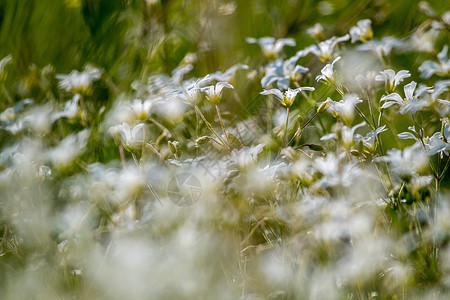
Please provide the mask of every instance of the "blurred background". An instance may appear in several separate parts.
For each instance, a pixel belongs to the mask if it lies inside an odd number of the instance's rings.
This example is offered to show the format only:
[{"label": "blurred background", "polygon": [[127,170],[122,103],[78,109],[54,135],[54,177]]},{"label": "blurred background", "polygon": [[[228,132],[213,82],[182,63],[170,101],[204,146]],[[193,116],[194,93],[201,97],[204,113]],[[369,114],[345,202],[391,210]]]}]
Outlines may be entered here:
[{"label": "blurred background", "polygon": [[[9,54],[13,55],[13,66],[9,68],[10,80],[22,78],[21,84],[17,81],[5,83],[17,99],[29,96],[41,70],[50,64],[59,73],[67,73],[74,69],[81,70],[87,62],[104,69],[122,89],[127,89],[132,81],[155,72],[169,73],[182,62],[196,62],[193,74],[199,76],[218,70],[223,70],[236,63],[260,64],[263,58],[258,47],[246,44],[245,38],[269,36],[279,37],[293,37],[298,42],[296,49],[285,49],[288,55],[315,42],[305,31],[319,21],[324,27],[327,37],[345,34],[359,19],[372,18],[375,37],[390,34],[403,36],[427,18],[418,8],[418,0],[370,0],[366,1],[338,0],[334,1],[298,0],[277,1],[269,0],[240,0],[232,1],[212,0],[206,1],[176,0],[1,0],[0,5],[0,58]],[[449,0],[437,0],[428,2],[439,14],[450,7]]]}]

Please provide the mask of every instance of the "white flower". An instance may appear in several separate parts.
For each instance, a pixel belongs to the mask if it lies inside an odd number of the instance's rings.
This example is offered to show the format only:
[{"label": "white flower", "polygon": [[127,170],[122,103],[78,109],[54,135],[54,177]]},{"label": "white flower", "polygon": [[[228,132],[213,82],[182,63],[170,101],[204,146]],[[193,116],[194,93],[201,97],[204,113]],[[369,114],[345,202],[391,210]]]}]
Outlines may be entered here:
[{"label": "white flower", "polygon": [[326,98],[328,99],[324,102],[328,102],[327,106],[327,110],[336,118],[340,117],[344,119],[344,121],[349,122],[354,119],[354,109],[357,104],[363,102],[357,95],[353,94],[347,94],[338,102],[334,101],[330,98]]},{"label": "white flower", "polygon": [[186,103],[190,105],[195,105],[199,103],[201,99],[201,88],[209,82],[212,81],[211,77],[209,74],[204,77],[198,79],[193,82],[185,82],[181,88],[177,88],[168,93],[165,97],[169,100],[173,100],[175,98],[179,98]]},{"label": "white flower", "polygon": [[330,153],[325,157],[320,157],[315,159],[313,165],[314,169],[315,169],[323,175],[323,177],[315,183],[318,187],[324,188],[336,186],[340,185],[346,187],[350,186],[358,179],[361,174],[361,170],[357,168],[356,164],[352,162],[346,164],[341,167],[340,163],[343,156],[336,157],[334,153]]},{"label": "white flower", "polygon": [[341,58],[339,55],[331,64],[327,64],[321,71],[322,74],[317,76],[316,77],[316,81],[320,81],[321,80],[325,82],[329,82],[331,83],[335,81],[334,76],[334,70],[333,68],[335,63],[341,59]]},{"label": "white flower", "polygon": [[144,123],[139,123],[132,128],[125,122],[120,125],[113,126],[108,130],[114,137],[118,132],[121,136],[122,143],[124,148],[131,152],[141,147],[144,142],[143,138],[144,136]]},{"label": "white flower", "polygon": [[201,91],[206,93],[206,96],[208,100],[212,103],[216,105],[220,103],[222,96],[223,88],[229,88],[234,89],[234,87],[230,84],[226,82],[217,82],[215,86],[213,85],[202,88],[201,87]]},{"label": "white flower", "polygon": [[372,29],[371,26],[371,20],[369,19],[365,19],[357,22],[357,25],[351,28],[349,32],[351,37],[351,42],[353,43],[359,40],[363,41],[364,42],[372,39],[373,35]]},{"label": "white flower", "polygon": [[59,144],[59,145],[52,149],[47,152],[47,156],[50,161],[56,166],[60,168],[65,167],[71,164],[75,158],[84,152],[90,135],[90,130],[86,129],[76,134],[72,134],[63,139]]},{"label": "white flower", "polygon": [[171,72],[172,77],[171,78],[174,84],[178,85],[182,83],[184,75],[185,75],[190,72],[193,68],[194,67],[190,64],[185,64],[187,65],[183,65],[176,68]]},{"label": "white flower", "polygon": [[400,48],[404,46],[404,43],[398,39],[388,36],[389,37],[384,37],[380,40],[373,39],[371,43],[372,44],[366,43],[364,43],[358,46],[357,45],[357,50],[368,51],[373,51],[374,49],[374,44],[375,46],[376,52],[380,54],[385,56],[389,55],[394,48]]},{"label": "white flower", "polygon": [[26,128],[30,128],[34,131],[39,134],[45,134],[50,132],[53,121],[52,116],[54,108],[50,103],[44,104],[46,105],[35,106],[27,112],[27,114],[22,118],[23,124]]},{"label": "white flower", "polygon": [[238,151],[234,149],[231,154],[231,158],[235,164],[240,168],[238,169],[244,170],[256,164],[258,156],[262,151],[264,147],[263,143],[258,145],[250,147],[244,147]]},{"label": "white flower", "polygon": [[130,107],[130,108],[135,115],[137,120],[145,120],[149,118],[152,106],[155,104],[155,100],[149,99],[143,101],[139,99],[135,99],[132,103]]},{"label": "white flower", "polygon": [[157,114],[173,124],[177,124],[183,121],[185,113],[189,107],[183,99],[182,97],[165,97],[167,98],[161,101],[155,102],[155,111]]},{"label": "white flower", "polygon": [[375,80],[385,82],[387,92],[393,92],[400,82],[401,82],[406,78],[410,77],[412,75],[406,70],[402,70],[395,74],[395,71],[391,69],[386,69],[388,70],[380,71],[381,75],[379,75],[375,76]]},{"label": "white flower", "polygon": [[427,147],[428,153],[431,156],[440,153],[441,157],[444,154],[448,156],[450,153],[450,126],[449,124],[445,124],[443,128],[442,132],[437,132],[431,137],[429,139],[427,143]]},{"label": "white flower", "polygon": [[422,78],[429,78],[434,74],[438,75],[439,76],[446,76],[449,74],[450,70],[450,60],[448,57],[448,47],[449,46],[445,45],[442,50],[437,56],[439,63],[432,61],[427,61],[423,62],[419,69]]},{"label": "white flower", "polygon": [[90,88],[93,81],[100,79],[102,73],[100,69],[89,66],[86,66],[83,72],[80,72],[74,69],[70,74],[66,75],[56,75],[56,78],[60,80],[59,86],[67,91],[71,91],[75,93],[79,93],[88,92]]},{"label": "white flower", "polygon": [[322,61],[325,62],[329,60],[333,57],[333,53],[334,49],[337,44],[337,43],[349,40],[350,36],[347,34],[343,36],[338,38],[333,36],[333,37],[316,45],[314,45],[310,46],[305,49],[298,52],[297,52],[296,56],[301,57],[303,57],[310,53],[312,53]]},{"label": "white flower", "polygon": [[404,86],[405,100],[397,93],[392,93],[388,95],[382,97],[380,101],[386,101],[381,108],[387,108],[395,104],[400,105],[400,113],[404,114],[407,112],[414,113],[420,110],[424,107],[428,105],[428,103],[424,101],[418,100],[418,95],[424,92],[431,92],[430,88],[425,88],[424,90],[418,91],[414,94],[417,84],[416,82],[412,81],[412,82]]},{"label": "white flower", "polygon": [[278,89],[286,90],[289,86],[289,82],[297,80],[298,74],[305,73],[310,70],[308,68],[295,64],[299,57],[295,56],[285,61],[278,59],[274,63],[268,64],[265,68],[265,76],[261,80],[261,84],[263,88],[265,88],[272,83],[277,82]]},{"label": "white flower", "polygon": [[[366,125],[366,124],[367,123],[363,122],[352,127],[342,126],[342,128],[340,129],[343,146],[347,148],[351,148],[353,145],[354,140],[359,140],[363,139],[361,135],[355,135],[354,133],[357,129]],[[322,141],[332,139],[337,139],[338,135],[336,133],[332,133],[326,135],[322,137],[321,138]]]},{"label": "white flower", "polygon": [[280,101],[282,105],[289,107],[293,104],[294,101],[297,94],[305,90],[312,91],[315,89],[312,87],[301,87],[296,89],[292,89],[288,88],[288,90],[284,92],[284,95],[279,89],[275,89],[265,90],[259,94],[263,95],[274,95]]},{"label": "white flower", "polygon": [[54,121],[60,118],[66,117],[70,120],[75,118],[79,113],[80,109],[79,108],[80,95],[79,94],[75,94],[73,98],[71,100],[67,101],[63,110],[58,112],[53,113],[52,117],[52,121]]},{"label": "white flower", "polygon": [[295,40],[291,38],[283,38],[276,40],[272,37],[264,37],[259,39],[251,38],[246,38],[247,43],[255,43],[259,44],[265,56],[269,58],[276,58],[284,46],[292,46],[292,47],[296,45]]},{"label": "white flower", "polygon": [[422,149],[422,145],[419,143],[417,143],[412,146],[404,149],[403,151],[398,149],[387,150],[387,156],[384,156],[377,159],[379,161],[383,161],[388,162],[393,172],[402,177],[405,176],[411,176],[415,175],[426,167],[428,163],[428,159],[426,155]]},{"label": "white flower", "polygon": [[313,27],[307,29],[307,33],[312,37],[320,41],[325,39],[324,32],[323,33],[324,29],[323,27],[320,23],[316,23]]},{"label": "white flower", "polygon": [[366,136],[364,137],[358,134],[354,136],[354,139],[357,140],[361,141],[365,147],[366,147],[369,152],[373,152],[374,151],[376,147],[375,142],[377,135],[387,130],[385,125],[382,126],[366,134]]}]

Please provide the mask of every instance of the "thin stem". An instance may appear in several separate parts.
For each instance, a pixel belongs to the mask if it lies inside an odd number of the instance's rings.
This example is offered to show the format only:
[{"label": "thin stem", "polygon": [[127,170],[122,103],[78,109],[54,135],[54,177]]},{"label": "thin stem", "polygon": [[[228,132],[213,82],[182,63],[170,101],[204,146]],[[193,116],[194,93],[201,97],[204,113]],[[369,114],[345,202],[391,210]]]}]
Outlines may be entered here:
[{"label": "thin stem", "polygon": [[377,129],[375,128],[374,127],[369,120],[359,108],[359,106],[358,108],[355,104],[355,109],[356,109],[358,113],[371,128],[373,130]]},{"label": "thin stem", "polygon": [[342,96],[344,96],[344,93],[340,87],[338,87],[338,85],[334,82],[333,81],[333,85],[338,93]]},{"label": "thin stem", "polygon": [[144,146],[146,146],[150,148],[161,160],[162,158],[162,156],[154,146],[149,143],[144,143]]},{"label": "thin stem", "polygon": [[376,124],[373,110],[371,100],[368,89],[366,92],[368,99],[367,103],[368,101],[369,111],[371,116],[372,122],[374,125],[375,127],[376,125]]},{"label": "thin stem", "polygon": [[139,167],[139,163],[137,159],[135,154],[132,152],[131,153],[132,157],[136,166]]},{"label": "thin stem", "polygon": [[153,123],[162,130],[162,131],[167,133],[169,138],[173,136],[172,135],[168,129],[163,125],[154,119],[153,118],[149,118],[149,122],[150,121]]},{"label": "thin stem", "polygon": [[[300,91],[303,96],[304,96],[306,100],[310,102],[311,104],[315,105],[315,101],[310,98],[305,92],[305,91],[302,90]],[[296,81],[294,81],[294,85],[298,88],[300,88],[300,86],[298,82]]]},{"label": "thin stem", "polygon": [[378,118],[377,124],[377,128],[380,127],[381,123],[382,116],[384,111],[384,109],[380,108],[380,112]]},{"label": "thin stem", "polygon": [[1,87],[2,91],[4,95],[7,99],[8,101],[11,105],[14,104],[14,101],[11,95],[5,86],[4,82],[3,84],[2,82]]},{"label": "thin stem", "polygon": [[376,46],[372,40],[370,40],[369,43],[370,43],[374,50],[374,51],[382,64],[385,66],[387,66],[387,65],[384,59],[381,54],[376,47]]},{"label": "thin stem", "polygon": [[220,141],[222,146],[226,148],[227,148],[227,150],[231,151],[231,150],[224,142],[213,128],[209,122],[208,122],[203,114],[200,110],[196,104],[194,107],[197,112],[201,117],[207,126],[212,132],[219,140]]},{"label": "thin stem", "polygon": [[449,168],[450,164],[450,157],[448,157],[447,160],[446,164],[444,168],[440,174],[439,175],[439,179],[440,181],[445,177],[447,169]]},{"label": "thin stem", "polygon": [[125,155],[123,146],[120,143],[119,147],[119,151],[121,162],[124,169],[126,166]]},{"label": "thin stem", "polygon": [[[422,145],[425,152],[427,152],[426,144],[425,143],[423,139],[422,132],[422,127],[417,121],[414,114],[411,114],[412,119],[416,127],[417,126],[419,129],[419,139]],[[437,172],[432,160],[430,158],[429,160],[431,169],[432,169],[435,178],[438,178],[439,174]]]},{"label": "thin stem", "polygon": [[142,129],[144,129],[143,132],[143,142],[141,152],[140,164],[142,165],[143,160],[144,156],[145,146],[145,128]]},{"label": "thin stem", "polygon": [[314,120],[319,113],[319,112],[316,111],[316,112],[304,125],[300,127],[294,135],[293,137],[288,144],[291,144],[293,141],[300,133],[310,122]]},{"label": "thin stem", "polygon": [[285,144],[287,141],[288,127],[289,115],[290,110],[288,105],[287,109],[286,122],[286,126],[285,131],[284,138]]},{"label": "thin stem", "polygon": [[221,126],[226,139],[229,147],[230,145],[230,143],[228,135],[224,125],[218,105],[215,105],[216,110],[218,115],[219,121]]}]

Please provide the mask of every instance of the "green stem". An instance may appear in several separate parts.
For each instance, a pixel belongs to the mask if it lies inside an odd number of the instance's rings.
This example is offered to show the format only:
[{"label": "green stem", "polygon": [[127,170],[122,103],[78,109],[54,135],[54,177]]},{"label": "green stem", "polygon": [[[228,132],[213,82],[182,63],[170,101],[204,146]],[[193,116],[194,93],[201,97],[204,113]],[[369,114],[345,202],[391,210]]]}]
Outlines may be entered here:
[{"label": "green stem", "polygon": [[287,107],[286,123],[285,127],[284,142],[287,143],[288,131],[289,114],[290,111],[289,107]]},{"label": "green stem", "polygon": [[160,154],[155,147],[149,143],[144,143],[144,146],[146,146],[150,148],[161,160],[162,158],[161,152]]},{"label": "green stem", "polygon": [[316,111],[316,112],[304,125],[300,127],[294,135],[293,137],[288,144],[291,144],[293,141],[301,132],[310,122],[314,120],[319,113],[319,112]]},{"label": "green stem", "polygon": [[220,141],[222,146],[226,148],[227,148],[227,150],[231,151],[231,150],[220,137],[217,133],[213,128],[209,122],[208,122],[203,114],[200,110],[196,104],[194,107],[197,112],[201,117],[207,126],[212,132],[219,140]]},{"label": "green stem", "polygon": [[219,107],[217,106],[219,105],[215,105],[216,110],[218,115],[219,121],[221,126],[226,139],[228,144],[229,147],[230,145],[230,143],[228,135],[223,122],[222,119]]}]

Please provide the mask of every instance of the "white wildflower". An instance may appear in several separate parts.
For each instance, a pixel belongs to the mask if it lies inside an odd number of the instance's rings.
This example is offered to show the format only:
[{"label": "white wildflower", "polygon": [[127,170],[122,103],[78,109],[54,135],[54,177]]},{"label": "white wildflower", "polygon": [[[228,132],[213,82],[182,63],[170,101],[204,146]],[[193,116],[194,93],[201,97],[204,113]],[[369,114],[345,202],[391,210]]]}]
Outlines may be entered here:
[{"label": "white wildflower", "polygon": [[386,69],[388,70],[380,71],[381,75],[377,75],[374,80],[378,81],[385,82],[386,87],[386,91],[391,92],[393,92],[398,85],[406,78],[410,77],[412,75],[406,70],[402,70],[400,71],[396,74],[394,70],[390,69]]},{"label": "white wildflower", "polygon": [[100,69],[90,66],[86,66],[83,72],[81,72],[74,70],[67,75],[56,75],[56,78],[60,80],[59,86],[67,91],[71,91],[75,93],[89,93],[92,82],[96,80],[100,79],[102,73]]},{"label": "white wildflower", "polygon": [[213,85],[202,88],[201,87],[201,91],[206,93],[207,98],[211,103],[216,105],[220,103],[222,97],[223,89],[223,88],[227,88],[234,89],[234,87],[230,84],[226,82],[217,82],[215,86]]},{"label": "white wildflower", "polygon": [[335,82],[334,73],[334,64],[342,58],[339,55],[331,64],[327,64],[321,71],[322,74],[317,76],[316,77],[316,81],[322,81],[331,83],[331,84]]},{"label": "white wildflower", "polygon": [[371,27],[371,23],[372,23],[370,19],[365,19],[357,22],[357,25],[351,28],[349,32],[351,37],[351,42],[353,43],[359,40],[364,42],[367,41],[371,40],[373,36],[373,32]]},{"label": "white wildflower", "polygon": [[312,87],[301,87],[296,89],[292,89],[288,88],[288,90],[283,93],[278,89],[275,89],[265,90],[259,94],[264,95],[274,95],[280,102],[283,106],[290,107],[293,103],[298,93],[305,90],[309,91],[313,91],[315,89]]},{"label": "white wildflower", "polygon": [[[400,106],[400,113],[403,114],[408,113],[406,112],[414,113],[420,110],[424,107],[428,105],[428,102],[422,101],[418,98],[418,94],[420,94],[424,91],[416,91],[416,94],[414,93],[416,89],[417,83],[413,81],[412,82],[404,86],[404,92],[405,96],[404,100],[398,93],[392,93],[388,95],[382,97],[380,101],[386,101],[380,108],[387,108],[391,106],[396,104]],[[431,92],[430,88],[426,88],[424,92]]]},{"label": "white wildflower", "polygon": [[450,60],[448,57],[448,47],[449,46],[445,45],[442,50],[437,56],[439,63],[432,61],[426,60],[428,61],[423,62],[419,69],[422,78],[429,78],[434,74],[445,77],[449,74],[450,70]]},{"label": "white wildflower", "polygon": [[247,43],[251,43],[252,44],[254,43],[259,44],[263,52],[266,57],[271,59],[276,58],[284,46],[290,46],[292,47],[296,45],[295,40],[291,38],[282,38],[277,40],[272,37],[264,37],[259,39],[251,38],[246,38]]}]

